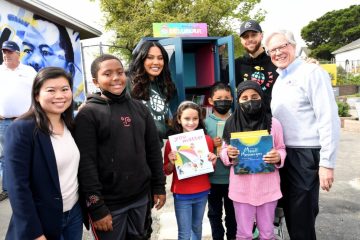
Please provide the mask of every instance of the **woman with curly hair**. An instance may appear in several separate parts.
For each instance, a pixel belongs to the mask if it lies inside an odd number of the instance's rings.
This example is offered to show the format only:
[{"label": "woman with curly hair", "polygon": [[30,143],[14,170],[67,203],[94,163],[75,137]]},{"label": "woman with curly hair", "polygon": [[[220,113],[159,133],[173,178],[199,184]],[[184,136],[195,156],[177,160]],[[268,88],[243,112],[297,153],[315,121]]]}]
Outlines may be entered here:
[{"label": "woman with curly hair", "polygon": [[159,135],[159,140],[162,147],[163,145],[163,139],[166,138],[167,127],[166,123],[170,115],[169,102],[176,91],[174,83],[172,82],[169,64],[169,58],[167,53],[163,46],[159,43],[154,41],[145,41],[134,54],[128,70],[128,84],[130,84],[130,93],[133,98],[144,101],[143,102],[151,112],[156,124]]}]

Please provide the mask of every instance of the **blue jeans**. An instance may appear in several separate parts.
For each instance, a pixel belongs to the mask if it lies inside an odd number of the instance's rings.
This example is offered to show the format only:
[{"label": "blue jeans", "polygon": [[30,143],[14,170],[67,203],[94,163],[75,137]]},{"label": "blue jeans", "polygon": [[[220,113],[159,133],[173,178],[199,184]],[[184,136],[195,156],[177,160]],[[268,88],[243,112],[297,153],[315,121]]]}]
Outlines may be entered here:
[{"label": "blue jeans", "polygon": [[61,240],[80,240],[82,239],[83,229],[83,221],[81,208],[79,202],[77,202],[73,207],[73,208],[68,211],[63,213],[63,220]]},{"label": "blue jeans", "polygon": [[4,153],[4,146],[5,136],[5,132],[8,127],[12,122],[14,120],[8,119],[3,119],[5,120],[0,120],[0,172],[2,172],[2,189],[3,191],[7,191],[7,184],[5,168]]},{"label": "blue jeans", "polygon": [[174,198],[174,205],[178,228],[178,240],[201,240],[202,234],[202,223],[206,205],[208,197],[206,194],[205,196],[192,199],[178,199]]}]

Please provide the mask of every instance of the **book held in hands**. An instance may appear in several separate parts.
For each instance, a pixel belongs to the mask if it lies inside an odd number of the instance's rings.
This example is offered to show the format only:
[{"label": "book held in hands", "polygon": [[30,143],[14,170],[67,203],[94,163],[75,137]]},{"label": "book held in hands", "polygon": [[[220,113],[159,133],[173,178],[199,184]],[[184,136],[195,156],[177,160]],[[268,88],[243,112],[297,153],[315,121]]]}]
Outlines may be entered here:
[{"label": "book held in hands", "polygon": [[[223,134],[225,123],[226,121],[218,121],[216,124],[216,136],[221,138],[222,140]],[[222,146],[219,146],[215,149],[218,151],[216,152],[217,154],[218,157],[220,152],[221,152]]]},{"label": "book held in hands", "polygon": [[230,144],[241,152],[236,160],[237,163],[234,166],[234,174],[246,174],[267,173],[274,172],[276,167],[272,164],[269,164],[263,161],[263,156],[267,154],[273,147],[273,139],[271,135],[265,130],[258,131],[240,132],[235,133],[231,133]]},{"label": "book held in hands", "polygon": [[209,152],[204,132],[202,129],[193,131],[187,132],[170,136],[169,137],[170,144],[172,151],[177,151],[176,156],[175,167],[177,174],[179,180],[196,176],[209,173],[214,171],[212,163],[208,160],[208,156]]}]

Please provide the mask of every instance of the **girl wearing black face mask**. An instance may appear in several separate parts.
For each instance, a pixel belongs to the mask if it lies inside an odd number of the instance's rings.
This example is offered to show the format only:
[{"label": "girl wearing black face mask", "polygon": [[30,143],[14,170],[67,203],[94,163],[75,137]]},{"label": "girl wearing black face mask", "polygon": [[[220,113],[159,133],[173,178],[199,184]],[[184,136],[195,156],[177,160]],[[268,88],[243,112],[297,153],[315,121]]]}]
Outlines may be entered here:
[{"label": "girl wearing black face mask", "polygon": [[[215,171],[209,175],[211,186],[210,192],[208,196],[208,215],[212,231],[212,235],[213,239],[224,239],[224,232],[226,235],[227,239],[235,239],[236,231],[236,223],[233,205],[228,196],[229,180],[229,174],[230,168],[226,166],[218,159],[216,163]],[[219,124],[222,125],[222,130],[226,120],[230,115],[230,109],[232,105],[232,99],[231,90],[229,86],[221,82],[214,84],[210,91],[210,97],[208,100],[209,104],[213,106],[213,113],[206,118],[205,123],[206,129],[209,135],[212,137],[216,150],[221,150],[222,140],[222,135]],[[225,222],[226,230],[222,224],[223,206],[225,210]]]},{"label": "girl wearing black face mask", "polygon": [[[252,227],[255,218],[261,236],[265,239],[274,239],[274,228],[273,224],[275,211],[277,200],[281,198],[279,168],[283,166],[286,154],[283,136],[282,128],[278,120],[272,117],[270,111],[267,110],[263,100],[263,93],[258,83],[251,81],[245,81],[239,84],[237,91],[237,105],[235,111],[227,120],[225,126],[223,136],[225,143],[220,153],[220,157],[224,164],[231,167],[230,172],[229,197],[233,202],[237,225],[237,237],[252,239]],[[263,174],[251,174],[235,175],[233,167],[235,162],[231,159],[236,159],[240,153],[238,149],[230,145],[230,135],[232,132],[255,131],[257,130],[267,130],[273,137],[273,149],[264,156],[263,160],[267,163],[275,165],[275,172]]]}]

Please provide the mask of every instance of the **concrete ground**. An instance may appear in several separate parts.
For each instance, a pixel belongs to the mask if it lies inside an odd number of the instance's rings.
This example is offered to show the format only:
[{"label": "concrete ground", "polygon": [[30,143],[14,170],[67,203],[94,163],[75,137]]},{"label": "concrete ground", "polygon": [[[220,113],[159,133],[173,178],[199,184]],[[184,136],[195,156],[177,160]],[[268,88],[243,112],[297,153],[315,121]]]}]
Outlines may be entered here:
[{"label": "concrete ground", "polygon": [[[335,182],[330,192],[320,191],[320,213],[316,221],[317,235],[319,240],[355,240],[360,239],[360,206],[359,202],[360,196],[360,131],[347,131],[343,129],[341,132],[340,145],[335,173]],[[175,215],[173,207],[173,199],[169,190],[171,177],[169,177],[167,187],[167,201],[163,209],[157,211],[153,211],[153,216],[154,222],[153,226],[154,232],[152,236],[153,240],[177,239],[177,231]],[[4,239],[11,213],[9,200],[0,202],[0,239]],[[209,222],[205,213],[203,228],[203,239],[211,239],[211,232]],[[84,239],[92,239],[88,231],[84,231]],[[287,240],[290,238],[286,236]]]}]

